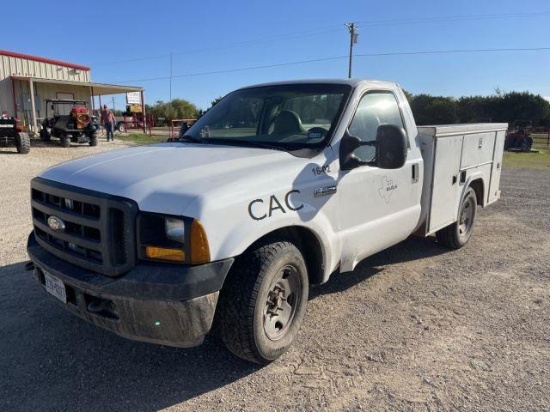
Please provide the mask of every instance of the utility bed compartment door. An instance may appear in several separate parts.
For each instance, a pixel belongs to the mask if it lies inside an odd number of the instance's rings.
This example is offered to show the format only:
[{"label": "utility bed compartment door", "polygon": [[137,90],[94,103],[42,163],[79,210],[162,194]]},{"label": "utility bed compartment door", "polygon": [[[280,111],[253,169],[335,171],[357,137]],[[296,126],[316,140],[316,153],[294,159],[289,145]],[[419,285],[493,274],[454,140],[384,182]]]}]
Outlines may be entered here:
[{"label": "utility bed compartment door", "polygon": [[458,172],[460,167],[463,136],[440,137],[435,139],[435,150],[431,210],[430,208],[429,228],[428,232],[432,233],[456,221],[460,193]]},{"label": "utility bed compartment door", "polygon": [[482,133],[467,135],[464,137],[464,141],[462,153],[461,170],[478,166],[492,162],[495,142],[495,132],[488,132],[486,133]]}]

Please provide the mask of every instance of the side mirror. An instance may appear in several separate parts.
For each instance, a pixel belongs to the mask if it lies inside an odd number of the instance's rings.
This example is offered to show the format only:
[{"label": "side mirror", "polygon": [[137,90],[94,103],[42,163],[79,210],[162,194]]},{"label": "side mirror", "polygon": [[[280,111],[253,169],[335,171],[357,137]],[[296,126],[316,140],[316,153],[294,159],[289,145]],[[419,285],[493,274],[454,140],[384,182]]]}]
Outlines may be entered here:
[{"label": "side mirror", "polygon": [[360,166],[365,165],[372,164],[362,160],[356,156],[354,152],[360,147],[367,146],[376,146],[376,141],[363,141],[357,137],[346,133],[343,138],[340,145],[340,161],[342,170],[351,170]]},{"label": "side mirror", "polygon": [[403,129],[392,125],[382,125],[377,128],[376,146],[377,152],[376,156],[378,168],[386,169],[399,169],[405,164],[407,156],[407,139]]},{"label": "side mirror", "polygon": [[[363,165],[375,165],[380,168],[385,169],[397,169],[402,167],[405,163],[407,155],[407,139],[403,129],[393,125],[380,125],[377,130],[376,140],[372,141],[363,141],[357,137],[346,133],[343,138],[340,144],[340,161],[342,170],[350,170]],[[360,160],[354,153],[356,149],[363,146],[376,146],[376,156],[372,163]]]}]

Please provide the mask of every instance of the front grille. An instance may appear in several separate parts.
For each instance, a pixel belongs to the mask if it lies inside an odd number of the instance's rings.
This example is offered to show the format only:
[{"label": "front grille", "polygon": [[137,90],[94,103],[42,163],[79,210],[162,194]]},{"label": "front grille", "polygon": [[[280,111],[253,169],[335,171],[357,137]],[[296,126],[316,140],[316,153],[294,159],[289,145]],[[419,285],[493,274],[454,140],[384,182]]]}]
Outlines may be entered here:
[{"label": "front grille", "polygon": [[[51,253],[64,260],[89,270],[109,276],[118,276],[130,270],[135,264],[135,225],[137,206],[132,201],[53,182],[40,178],[35,178],[31,183],[31,196],[32,214],[35,237],[39,244]],[[62,221],[65,226],[61,229],[56,230],[47,222],[50,218]]]}]

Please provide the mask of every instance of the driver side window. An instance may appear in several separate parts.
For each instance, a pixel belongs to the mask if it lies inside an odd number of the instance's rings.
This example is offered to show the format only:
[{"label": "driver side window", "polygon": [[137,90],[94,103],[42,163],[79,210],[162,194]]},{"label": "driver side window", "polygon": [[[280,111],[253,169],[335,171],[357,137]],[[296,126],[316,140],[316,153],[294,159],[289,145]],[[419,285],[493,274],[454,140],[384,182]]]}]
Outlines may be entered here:
[{"label": "driver side window", "polygon": [[[361,99],[354,117],[348,129],[350,134],[366,142],[376,141],[377,128],[381,125],[394,125],[401,128],[405,128],[403,122],[395,96],[390,92],[384,92],[380,91],[366,94]],[[375,146],[364,146],[357,149],[354,153],[361,161],[370,163],[375,161],[376,150]]]}]

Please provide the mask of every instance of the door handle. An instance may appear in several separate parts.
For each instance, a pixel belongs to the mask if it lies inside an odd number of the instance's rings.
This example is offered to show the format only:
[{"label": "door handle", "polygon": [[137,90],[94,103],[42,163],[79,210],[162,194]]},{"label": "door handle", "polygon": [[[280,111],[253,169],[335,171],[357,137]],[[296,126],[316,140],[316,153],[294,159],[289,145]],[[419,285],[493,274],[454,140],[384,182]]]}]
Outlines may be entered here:
[{"label": "door handle", "polygon": [[413,164],[412,167],[412,183],[417,183],[419,180],[419,164]]}]

